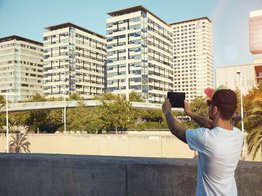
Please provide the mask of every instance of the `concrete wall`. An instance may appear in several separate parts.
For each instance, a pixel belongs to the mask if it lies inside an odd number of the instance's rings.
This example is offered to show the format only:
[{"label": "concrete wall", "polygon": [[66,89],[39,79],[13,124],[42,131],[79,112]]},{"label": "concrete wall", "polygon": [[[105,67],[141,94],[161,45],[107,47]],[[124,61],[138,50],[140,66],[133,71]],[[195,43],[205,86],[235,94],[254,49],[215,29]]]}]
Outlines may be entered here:
[{"label": "concrete wall", "polygon": [[[93,155],[125,156],[148,157],[177,158],[194,158],[196,153],[188,148],[189,147],[168,132],[155,132],[157,133],[143,134],[117,134],[119,135],[111,134],[102,134],[97,135],[93,134],[28,134],[28,141],[31,143],[30,148],[31,153],[41,153],[64,154]],[[0,139],[0,152],[6,152],[6,137],[2,136]],[[262,158],[259,152],[254,161],[262,161]],[[248,155],[245,160],[251,161],[252,157]],[[11,139],[11,134],[9,137],[9,142]]]},{"label": "concrete wall", "polygon": [[[99,135],[91,134],[28,134],[28,141],[31,143],[30,148],[31,153],[73,154],[84,155],[93,155],[126,156],[149,157],[193,158],[195,154],[194,151],[191,151],[188,146],[173,136],[168,132],[163,133],[154,134],[146,135],[139,135],[117,134],[119,135],[111,134],[97,134]],[[0,152],[6,152],[6,137],[0,137]],[[8,139],[11,140],[11,137]]]},{"label": "concrete wall", "polygon": [[[174,159],[152,158],[111,157],[93,156],[61,155],[27,154],[0,154],[0,195],[9,196],[17,195],[22,196],[50,196],[57,195],[70,196],[74,195],[81,196],[175,196],[187,196],[194,195],[196,187],[197,163],[195,159]],[[262,163],[258,162],[240,162],[236,171],[236,178],[239,196],[244,196],[248,195],[257,196],[261,196],[262,172]]]},{"label": "concrete wall", "polygon": [[[67,154],[90,155],[121,156],[151,157],[174,158],[194,158],[196,153],[194,151],[190,150],[188,146],[179,140],[168,131],[161,131],[157,132],[143,132],[131,134],[101,134],[97,135],[93,134],[28,134],[28,141],[31,143],[30,148],[31,153]],[[6,152],[6,138],[3,134],[0,138],[0,152]],[[258,154],[255,161],[262,161],[261,153],[256,153]],[[246,160],[252,161],[252,156],[246,156]],[[9,136],[9,141],[12,139]]]}]

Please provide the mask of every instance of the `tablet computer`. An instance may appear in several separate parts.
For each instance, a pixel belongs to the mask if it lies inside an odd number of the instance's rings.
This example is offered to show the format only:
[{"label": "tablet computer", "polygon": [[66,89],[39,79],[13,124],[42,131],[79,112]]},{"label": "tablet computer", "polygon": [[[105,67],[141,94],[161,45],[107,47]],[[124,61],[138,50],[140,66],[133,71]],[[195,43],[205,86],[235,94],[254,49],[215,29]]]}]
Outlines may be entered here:
[{"label": "tablet computer", "polygon": [[175,108],[184,108],[185,93],[183,92],[168,92],[167,94],[167,98],[168,98],[170,102],[172,107]]}]

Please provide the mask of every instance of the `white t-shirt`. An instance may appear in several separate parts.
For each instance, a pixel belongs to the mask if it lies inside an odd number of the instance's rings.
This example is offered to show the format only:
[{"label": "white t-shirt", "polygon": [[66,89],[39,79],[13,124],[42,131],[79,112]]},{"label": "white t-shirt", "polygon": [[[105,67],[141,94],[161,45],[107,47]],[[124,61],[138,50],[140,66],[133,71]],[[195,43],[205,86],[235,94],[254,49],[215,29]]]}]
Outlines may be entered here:
[{"label": "white t-shirt", "polygon": [[214,129],[201,128],[189,130],[186,130],[186,139],[190,149],[198,151],[199,157],[198,169],[197,190],[196,195],[202,196],[223,195],[229,196],[237,195],[237,189],[235,180],[234,176],[235,172],[240,156],[242,148],[243,143],[243,139],[241,131],[237,128],[234,127],[233,130],[228,130],[218,127],[212,128]]}]

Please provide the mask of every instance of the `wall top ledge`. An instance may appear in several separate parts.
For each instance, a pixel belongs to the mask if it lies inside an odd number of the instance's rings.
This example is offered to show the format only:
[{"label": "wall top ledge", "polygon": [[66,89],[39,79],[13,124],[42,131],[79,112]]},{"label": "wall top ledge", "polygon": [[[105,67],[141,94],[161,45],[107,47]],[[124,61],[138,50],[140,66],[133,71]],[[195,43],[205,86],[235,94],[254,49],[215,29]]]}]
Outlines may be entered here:
[{"label": "wall top ledge", "polygon": [[90,162],[112,163],[123,164],[137,164],[170,165],[190,165],[195,166],[197,162],[197,159],[172,158],[160,158],[136,157],[114,156],[107,156],[85,155],[76,155],[54,154],[22,154],[0,153],[0,160],[36,160],[41,161],[39,160],[46,161],[61,161]]},{"label": "wall top ledge", "polygon": [[[126,164],[137,164],[164,165],[185,165],[195,166],[197,163],[197,159],[173,158],[153,158],[135,157],[113,156],[106,156],[84,155],[75,155],[53,154],[16,154],[0,153],[0,160],[36,160],[41,161],[39,160],[46,161],[62,161],[91,162],[111,163]],[[243,167],[262,167],[262,162],[240,161],[238,165],[238,166]]]}]

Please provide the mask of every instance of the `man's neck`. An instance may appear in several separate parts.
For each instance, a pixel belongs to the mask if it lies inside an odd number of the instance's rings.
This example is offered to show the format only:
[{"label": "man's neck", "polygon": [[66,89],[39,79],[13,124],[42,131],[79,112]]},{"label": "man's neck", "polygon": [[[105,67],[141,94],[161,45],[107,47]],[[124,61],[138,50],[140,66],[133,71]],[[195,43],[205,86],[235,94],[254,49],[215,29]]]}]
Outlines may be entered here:
[{"label": "man's neck", "polygon": [[214,121],[214,127],[220,127],[224,129],[226,129],[230,131],[233,130],[233,126],[232,125],[231,120],[224,120],[220,118],[216,118]]}]

